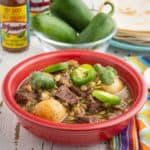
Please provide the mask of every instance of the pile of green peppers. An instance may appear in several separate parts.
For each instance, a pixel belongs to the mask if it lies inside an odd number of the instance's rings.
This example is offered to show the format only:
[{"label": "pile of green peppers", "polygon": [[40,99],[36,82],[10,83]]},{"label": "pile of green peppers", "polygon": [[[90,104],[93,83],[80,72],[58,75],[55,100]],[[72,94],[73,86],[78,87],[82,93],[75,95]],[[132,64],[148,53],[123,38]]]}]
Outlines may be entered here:
[{"label": "pile of green peppers", "polygon": [[61,0],[54,0],[50,6],[50,10],[48,12],[41,14],[36,15],[31,18],[31,25],[34,30],[39,32],[43,34],[47,37],[54,40],[69,43],[85,43],[97,41],[102,39],[114,32],[116,26],[115,22],[112,17],[111,17],[114,12],[114,5],[110,2],[105,2],[104,5],[110,5],[111,9],[109,13],[98,12],[95,16],[93,12],[93,11],[88,8],[85,3],[81,0],[65,0],[65,2]]}]

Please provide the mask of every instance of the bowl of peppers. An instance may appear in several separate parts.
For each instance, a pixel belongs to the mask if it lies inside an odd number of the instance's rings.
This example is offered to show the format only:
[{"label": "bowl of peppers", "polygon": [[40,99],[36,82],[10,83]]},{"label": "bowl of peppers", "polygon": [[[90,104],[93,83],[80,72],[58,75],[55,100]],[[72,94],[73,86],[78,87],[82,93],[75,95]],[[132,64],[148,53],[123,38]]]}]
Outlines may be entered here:
[{"label": "bowl of peppers", "polygon": [[114,12],[114,5],[110,2],[105,2],[104,5],[109,5],[111,9],[108,13],[100,12],[95,12],[87,7],[85,3],[81,0],[71,1],[73,0],[66,0],[64,5],[62,0],[55,0],[50,6],[50,10],[47,11],[41,14],[36,15],[31,18],[31,25],[34,33],[39,39],[42,44],[47,50],[52,49],[52,47],[56,48],[57,49],[67,49],[72,48],[87,49],[91,49],[93,50],[101,48],[101,50],[109,45],[109,42],[116,32],[116,24],[112,16]]}]

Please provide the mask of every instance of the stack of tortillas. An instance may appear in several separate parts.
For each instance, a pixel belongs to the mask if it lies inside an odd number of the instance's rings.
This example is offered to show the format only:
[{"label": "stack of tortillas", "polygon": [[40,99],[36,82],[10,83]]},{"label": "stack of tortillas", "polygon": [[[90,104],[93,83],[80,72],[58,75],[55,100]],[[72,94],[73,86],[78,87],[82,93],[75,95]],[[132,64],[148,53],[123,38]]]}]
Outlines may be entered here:
[{"label": "stack of tortillas", "polygon": [[114,17],[117,23],[118,29],[117,33],[114,38],[115,39],[121,41],[138,45],[150,46],[150,0],[111,0],[114,4],[116,9],[115,12]]}]

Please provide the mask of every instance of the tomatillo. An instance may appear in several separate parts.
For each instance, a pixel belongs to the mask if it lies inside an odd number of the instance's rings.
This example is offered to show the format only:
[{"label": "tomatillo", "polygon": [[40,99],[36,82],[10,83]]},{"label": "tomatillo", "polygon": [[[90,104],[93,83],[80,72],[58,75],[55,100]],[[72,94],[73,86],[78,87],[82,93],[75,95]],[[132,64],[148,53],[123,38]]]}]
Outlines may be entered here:
[{"label": "tomatillo", "polygon": [[55,84],[55,82],[53,78],[50,74],[42,72],[35,72],[31,74],[31,82],[32,88],[37,89],[41,88],[42,89],[49,89],[54,88]]}]

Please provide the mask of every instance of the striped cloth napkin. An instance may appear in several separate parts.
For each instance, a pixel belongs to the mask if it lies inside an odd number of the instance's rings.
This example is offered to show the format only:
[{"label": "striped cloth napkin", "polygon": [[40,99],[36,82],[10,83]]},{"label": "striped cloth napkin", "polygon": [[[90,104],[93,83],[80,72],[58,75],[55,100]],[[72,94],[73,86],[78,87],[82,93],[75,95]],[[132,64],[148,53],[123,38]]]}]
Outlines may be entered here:
[{"label": "striped cloth napkin", "polygon": [[[147,101],[142,109],[130,122],[127,128],[126,128],[117,136],[116,136],[111,140],[110,141],[112,149],[113,150],[150,150],[150,91],[149,94]],[[137,69],[143,74],[146,68],[149,67],[150,67],[150,56],[141,56],[137,57],[130,57],[126,58],[126,61]]]}]

